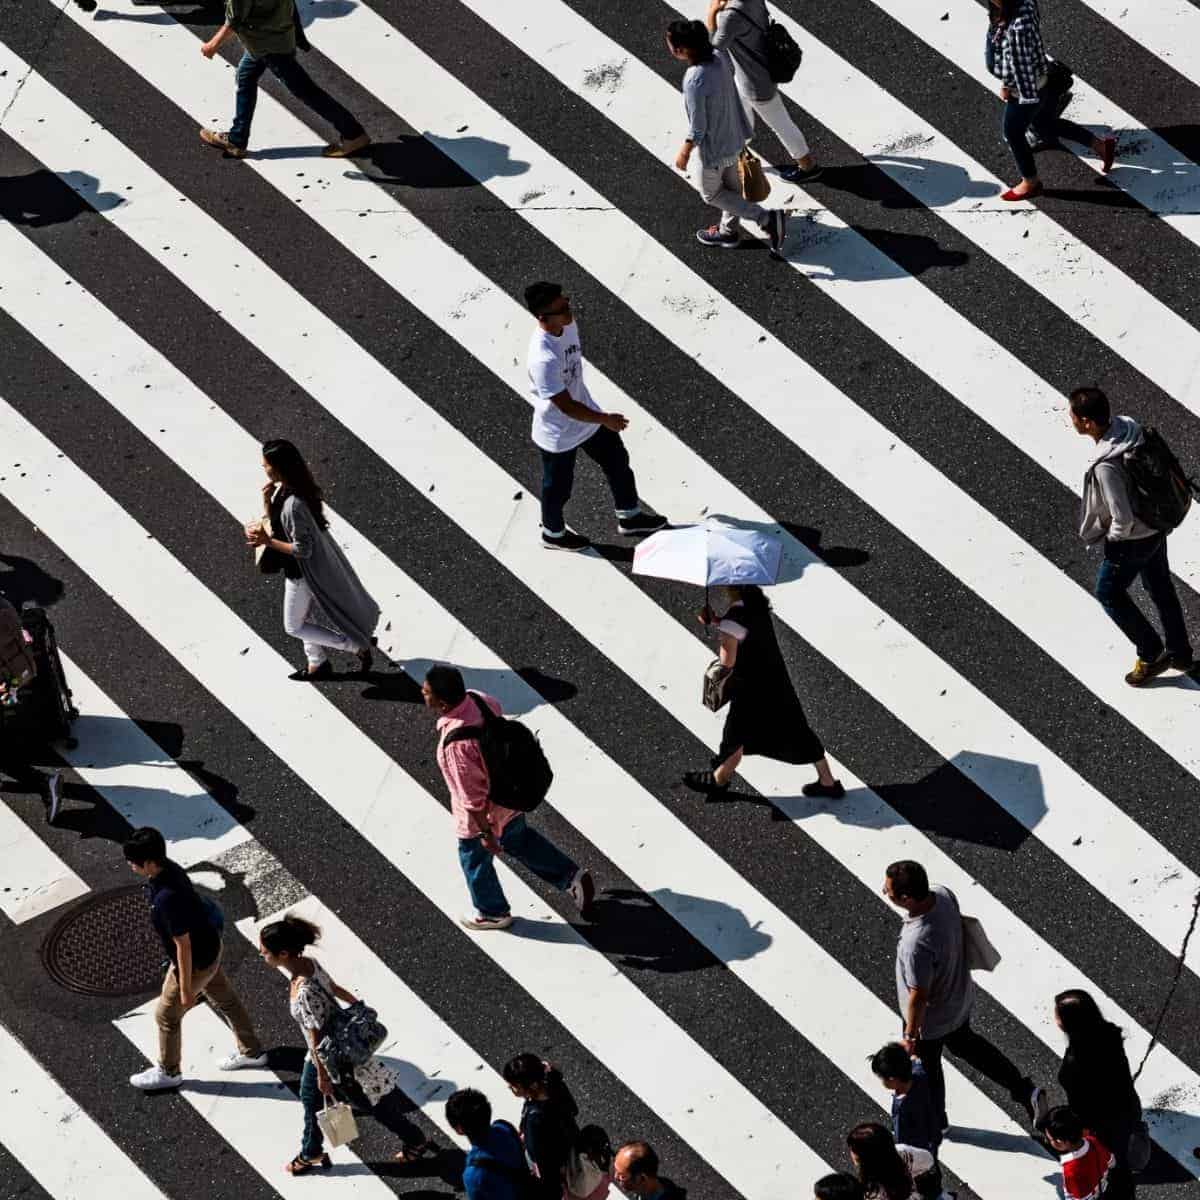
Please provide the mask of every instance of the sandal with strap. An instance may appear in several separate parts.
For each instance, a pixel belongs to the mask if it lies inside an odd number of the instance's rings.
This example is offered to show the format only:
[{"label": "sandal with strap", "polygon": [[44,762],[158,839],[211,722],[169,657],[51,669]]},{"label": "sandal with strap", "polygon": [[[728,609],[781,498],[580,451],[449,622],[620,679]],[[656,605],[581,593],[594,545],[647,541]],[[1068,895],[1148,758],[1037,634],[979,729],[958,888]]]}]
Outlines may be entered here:
[{"label": "sandal with strap", "polygon": [[288,1173],[294,1176],[304,1175],[316,1169],[327,1170],[331,1168],[331,1161],[327,1153],[323,1153],[319,1160],[309,1160],[300,1155],[295,1156],[285,1168]]},{"label": "sandal with strap", "polygon": [[719,795],[728,792],[730,786],[728,782],[721,784],[716,780],[714,772],[710,769],[701,771],[689,771],[684,774],[683,781],[691,790],[711,795]]},{"label": "sandal with strap", "polygon": [[415,1163],[427,1156],[435,1156],[440,1152],[436,1143],[431,1139],[420,1143],[406,1146],[393,1156],[394,1161],[406,1164]]}]

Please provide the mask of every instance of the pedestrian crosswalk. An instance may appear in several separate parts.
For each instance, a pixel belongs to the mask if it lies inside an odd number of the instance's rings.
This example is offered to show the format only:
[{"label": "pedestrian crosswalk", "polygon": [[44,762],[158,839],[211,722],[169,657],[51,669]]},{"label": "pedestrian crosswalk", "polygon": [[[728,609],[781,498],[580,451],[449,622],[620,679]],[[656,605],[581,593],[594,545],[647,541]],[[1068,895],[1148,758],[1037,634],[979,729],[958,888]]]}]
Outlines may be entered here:
[{"label": "pedestrian crosswalk", "polygon": [[[806,190],[775,179],[771,202],[795,210],[786,266],[753,251],[713,256],[691,237],[705,210],[671,163],[683,130],[677,71],[660,44],[665,21],[708,5],[303,0],[312,67],[369,125],[377,150],[354,163],[316,157],[310,116],[268,85],[245,161],[222,161],[194,139],[232,106],[231,64],[195,53],[209,19],[117,0],[93,14],[39,0],[0,20],[0,264],[0,551],[65,581],[54,615],[81,718],[64,760],[71,789],[123,824],[161,827],[178,861],[245,885],[225,941],[239,944],[236,978],[266,1028],[295,1045],[281,981],[253,957],[260,925],[297,908],[325,929],[319,957],[382,1012],[405,1091],[434,1136],[453,1145],[441,1106],[454,1086],[482,1086],[501,1115],[517,1115],[498,1068],[528,1047],[562,1062],[583,1109],[618,1138],[647,1135],[694,1196],[781,1200],[846,1162],[844,1131],[884,1112],[866,1057],[898,1032],[890,959],[897,921],[879,889],[888,862],[914,857],[981,919],[1004,959],[980,984],[979,1023],[1051,1090],[1062,1047],[1052,997],[1083,986],[1121,1027],[1155,1142],[1154,1195],[1198,1195],[1200,949],[1188,936],[1200,891],[1200,684],[1184,675],[1136,692],[1120,680],[1131,651],[1094,601],[1073,514],[1088,453],[1064,416],[1064,386],[1098,380],[1200,464],[1200,324],[1178,276],[1199,266],[1195,149],[1174,123],[1200,96],[1193,5],[1064,0],[1063,27],[1160,59],[1182,92],[1159,117],[1086,46],[1052,45],[1077,71],[1073,120],[1118,132],[1129,153],[1103,184],[1086,153],[1053,157],[1075,190],[1012,207],[994,199],[1009,165],[997,122],[963,137],[961,113],[986,104],[982,8],[965,2],[771,7],[806,52],[800,74],[782,88],[828,171]],[[54,1200],[76,1200],[103,1174],[135,1194],[179,1196],[227,1164],[237,1195],[409,1191],[412,1181],[360,1145],[339,1151],[326,1184],[284,1175],[301,1123],[288,1069],[219,1073],[227,1031],[207,1009],[187,1018],[183,1102],[160,1107],[124,1094],[124,1075],[154,1057],[153,999],[72,1008],[40,978],[37,942],[69,902],[121,880],[120,856],[15,792],[0,805],[0,932],[28,978],[0,1008],[0,1071],[28,1101],[0,1143]],[[578,310],[592,394],[631,421],[625,436],[644,500],[679,523],[717,514],[773,532],[785,546],[773,610],[800,692],[848,794],[837,802],[801,798],[796,767],[746,759],[747,804],[702,804],[676,782],[718,747],[722,719],[697,703],[711,647],[694,635],[692,589],[630,575],[627,551],[546,556],[537,539],[537,466],[527,438],[524,283],[562,277]],[[413,681],[444,660],[535,727],[557,774],[541,823],[597,876],[602,898],[590,923],[501,862],[517,922],[509,935],[470,935],[428,716],[397,683],[294,687],[275,593],[250,571],[240,532],[258,505],[260,442],[283,433],[303,446],[327,491],[333,533],[380,606],[379,648]],[[941,1157],[961,1197],[1047,1196],[1056,1166],[1026,1135],[1020,1112],[985,1079],[948,1067],[952,1130]],[[1172,564],[1193,629],[1200,629],[1200,534],[1193,518],[1171,537]],[[937,109],[880,38],[955,80]],[[600,492],[582,478],[568,517],[598,537]],[[111,1071],[79,1063],[63,1033],[82,1022]],[[38,1130],[68,1120],[74,1136],[50,1154]],[[173,1155],[174,1129],[189,1131],[190,1161]],[[154,727],[175,722],[190,760]]]}]

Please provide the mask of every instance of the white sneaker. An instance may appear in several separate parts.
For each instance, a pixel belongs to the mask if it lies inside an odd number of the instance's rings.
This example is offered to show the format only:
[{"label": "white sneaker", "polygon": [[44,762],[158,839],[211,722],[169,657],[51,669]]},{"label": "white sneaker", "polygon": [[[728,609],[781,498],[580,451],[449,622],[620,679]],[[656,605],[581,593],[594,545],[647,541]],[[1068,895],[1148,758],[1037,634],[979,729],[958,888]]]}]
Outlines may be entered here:
[{"label": "white sneaker", "polygon": [[219,1070],[226,1071],[232,1071],[247,1068],[265,1068],[268,1063],[268,1055],[264,1052],[256,1056],[247,1055],[240,1052],[236,1052],[216,1062]]},{"label": "white sneaker", "polygon": [[580,914],[584,915],[594,899],[595,893],[594,881],[586,869],[580,868],[576,872],[569,885],[567,890]]},{"label": "white sneaker", "polygon": [[156,1064],[146,1070],[130,1077],[129,1083],[140,1090],[147,1091],[164,1090],[179,1087],[183,1081],[182,1075],[169,1075],[160,1065]]},{"label": "white sneaker", "polygon": [[508,928],[512,923],[513,919],[511,915],[496,917],[490,917],[477,913],[471,913],[460,918],[460,922],[465,928],[477,931],[498,930]]}]

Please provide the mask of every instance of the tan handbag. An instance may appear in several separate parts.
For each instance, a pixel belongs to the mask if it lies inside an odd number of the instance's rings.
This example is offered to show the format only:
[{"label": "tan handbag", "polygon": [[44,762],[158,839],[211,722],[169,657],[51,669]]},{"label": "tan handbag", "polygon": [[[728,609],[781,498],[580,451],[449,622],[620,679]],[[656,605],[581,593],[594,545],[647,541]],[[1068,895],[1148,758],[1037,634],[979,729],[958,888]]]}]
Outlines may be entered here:
[{"label": "tan handbag", "polygon": [[990,941],[981,923],[977,918],[963,915],[961,919],[963,937],[964,955],[968,970],[993,971],[1001,960],[1001,955]]},{"label": "tan handbag", "polygon": [[738,172],[742,195],[748,202],[759,203],[766,199],[770,192],[770,184],[759,159],[748,148],[744,148],[738,158]]},{"label": "tan handbag", "polygon": [[332,1103],[327,1095],[323,1109],[317,1115],[318,1124],[325,1139],[331,1147],[337,1147],[350,1143],[360,1135],[352,1108],[344,1102]]}]

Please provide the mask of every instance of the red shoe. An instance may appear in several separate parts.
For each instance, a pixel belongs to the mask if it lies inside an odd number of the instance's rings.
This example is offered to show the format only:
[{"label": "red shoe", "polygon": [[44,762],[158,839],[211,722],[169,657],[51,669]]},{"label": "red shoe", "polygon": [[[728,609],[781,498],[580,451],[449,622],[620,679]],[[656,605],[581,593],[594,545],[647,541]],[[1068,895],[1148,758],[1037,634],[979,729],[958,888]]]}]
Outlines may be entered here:
[{"label": "red shoe", "polygon": [[1117,140],[1114,136],[1110,136],[1101,140],[1102,152],[1101,156],[1102,160],[1102,174],[1108,174],[1112,168],[1115,156]]},{"label": "red shoe", "polygon": [[1029,200],[1043,194],[1043,185],[1039,180],[1027,191],[1023,193],[1016,192],[1015,188],[1011,188],[1000,195],[1000,200],[1008,202],[1012,202],[1024,200]]}]

